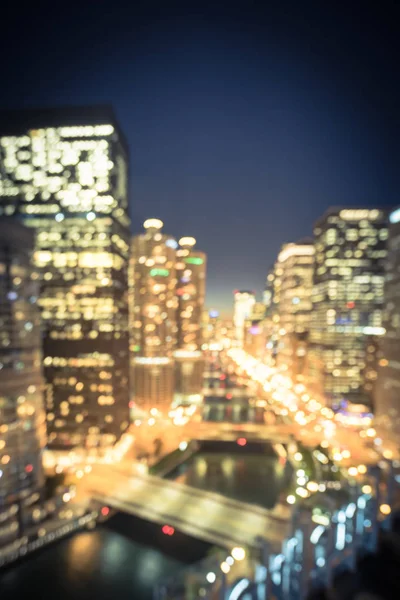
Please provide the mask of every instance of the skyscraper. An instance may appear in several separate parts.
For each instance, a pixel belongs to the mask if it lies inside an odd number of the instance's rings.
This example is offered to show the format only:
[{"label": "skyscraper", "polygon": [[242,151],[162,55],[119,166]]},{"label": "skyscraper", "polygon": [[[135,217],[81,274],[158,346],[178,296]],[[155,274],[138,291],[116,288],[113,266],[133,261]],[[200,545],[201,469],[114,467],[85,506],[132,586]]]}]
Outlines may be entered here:
[{"label": "skyscraper", "polygon": [[235,330],[235,338],[236,342],[239,346],[243,346],[245,322],[249,317],[251,313],[253,305],[255,304],[255,296],[253,292],[249,291],[244,291],[234,290],[234,308],[233,319]]},{"label": "skyscraper", "polygon": [[332,208],[315,224],[315,261],[313,303],[310,336],[310,383],[316,392],[325,393],[332,402],[347,401],[370,403],[373,383],[376,378],[375,362],[379,338],[383,332],[384,268],[387,253],[386,244],[388,233],[386,210],[359,208],[350,209]]},{"label": "skyscraper", "polygon": [[257,358],[262,360],[264,357],[266,345],[266,332],[264,320],[266,313],[266,304],[257,301],[253,306],[249,318],[245,320],[244,343],[243,345],[245,352]]},{"label": "skyscraper", "polygon": [[132,397],[137,405],[147,411],[154,409],[166,413],[172,402],[174,390],[174,351],[176,350],[178,333],[177,318],[178,299],[176,293],[177,280],[176,273],[176,252],[178,245],[175,239],[161,232],[164,223],[158,219],[149,219],[144,222],[145,233],[134,236],[132,241],[130,269],[131,307],[130,327],[131,341]]},{"label": "skyscraper", "polygon": [[276,294],[277,300],[276,308],[279,319],[277,353],[277,365],[286,370],[288,375],[294,380],[303,378],[306,370],[306,362],[312,305],[312,297],[314,262],[314,246],[312,240],[306,239],[295,243],[284,244],[279,254],[276,267],[277,277],[275,281],[279,283],[279,293]]},{"label": "skyscraper", "polygon": [[46,425],[43,404],[43,383],[41,357],[40,314],[37,306],[38,288],[32,267],[31,258],[34,240],[33,232],[8,219],[0,220],[0,519],[1,523],[0,546],[11,542],[23,534],[25,525],[29,524],[30,514],[41,494],[43,483],[42,461],[41,452],[46,443]]},{"label": "skyscraper", "polygon": [[389,216],[389,223],[388,254],[386,262],[385,295],[385,314],[384,325],[386,332],[381,340],[380,357],[378,371],[378,377],[375,395],[375,412],[378,423],[398,435],[400,431],[400,208],[396,208]]},{"label": "skyscraper", "polygon": [[111,444],[128,425],[128,329],[127,266],[129,250],[129,228],[127,186],[128,152],[126,144],[111,109],[107,107],[71,108],[0,113],[0,213],[15,217],[36,231],[34,262],[39,275],[43,333],[44,372],[46,383],[47,424],[50,445],[63,448],[85,445],[89,448]]},{"label": "skyscraper", "polygon": [[175,361],[175,402],[195,402],[201,400],[201,395],[204,366],[204,362],[202,350],[202,330],[201,323],[205,297],[206,255],[202,252],[198,251],[194,248],[196,241],[193,237],[184,237],[179,240],[180,248],[177,252],[177,261],[176,265],[177,277],[178,314],[177,319],[178,330],[177,347],[174,353]]}]

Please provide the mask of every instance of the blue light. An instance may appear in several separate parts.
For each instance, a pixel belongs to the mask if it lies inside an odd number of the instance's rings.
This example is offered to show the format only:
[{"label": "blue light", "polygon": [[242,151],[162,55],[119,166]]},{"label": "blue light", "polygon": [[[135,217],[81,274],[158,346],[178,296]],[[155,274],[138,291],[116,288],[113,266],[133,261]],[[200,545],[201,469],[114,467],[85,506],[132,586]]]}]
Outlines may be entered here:
[{"label": "blue light", "polygon": [[372,524],[371,521],[372,520],[366,519],[364,521],[364,526],[368,528],[371,527]]},{"label": "blue light", "polygon": [[166,246],[173,249],[177,249],[178,247],[178,243],[173,239],[167,239],[165,243]]},{"label": "blue light", "polygon": [[219,316],[219,312],[216,310],[210,310],[209,313],[209,317],[212,318],[217,318]]},{"label": "blue light", "polygon": [[300,302],[300,298],[296,297],[295,296],[292,300],[292,303],[295,304],[299,304]]}]

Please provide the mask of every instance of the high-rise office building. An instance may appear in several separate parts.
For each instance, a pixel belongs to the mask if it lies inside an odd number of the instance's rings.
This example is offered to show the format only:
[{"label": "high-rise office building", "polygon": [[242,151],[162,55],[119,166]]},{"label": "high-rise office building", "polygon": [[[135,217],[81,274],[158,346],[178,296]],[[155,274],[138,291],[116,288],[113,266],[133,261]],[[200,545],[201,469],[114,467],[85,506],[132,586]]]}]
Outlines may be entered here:
[{"label": "high-rise office building", "polygon": [[176,266],[176,253],[178,245],[175,239],[162,232],[163,223],[158,219],[149,219],[144,222],[145,233],[134,236],[132,241],[130,267],[131,308],[130,314],[132,393],[133,401],[142,409],[148,411],[154,409],[163,413],[167,412],[173,400],[174,386],[174,352],[177,347],[177,338],[178,334],[177,317],[178,298],[176,294],[177,285]]},{"label": "high-rise office building", "polygon": [[265,316],[263,324],[266,344],[264,356],[264,361],[271,366],[275,366],[276,362],[279,332],[279,317],[277,308],[279,297],[279,283],[280,285],[279,273],[277,263],[275,263],[268,273],[263,295],[263,302],[265,305]]},{"label": "high-rise office building", "polygon": [[32,510],[40,498],[44,481],[42,469],[42,449],[46,443],[46,425],[43,398],[44,381],[42,375],[40,317],[38,306],[38,288],[31,262],[34,240],[33,232],[20,224],[7,219],[0,219],[0,523],[0,547],[23,535],[25,526],[30,524]]},{"label": "high-rise office building", "polygon": [[377,423],[398,435],[400,431],[400,207],[390,212],[389,219],[388,255],[386,260],[385,297],[385,310],[384,327],[386,331],[382,337],[379,360],[377,385],[374,397],[375,411]]},{"label": "high-rise office building", "polygon": [[34,259],[40,282],[40,306],[42,314],[44,369],[46,389],[47,426],[50,446],[64,448],[84,445],[88,448],[109,446],[128,425],[128,385],[129,367],[127,275],[129,248],[129,228],[127,186],[128,152],[126,144],[111,109],[106,107],[73,108],[23,111],[0,113],[0,214],[16,217],[36,232]]},{"label": "high-rise office building", "polygon": [[253,307],[255,303],[255,294],[251,291],[244,291],[234,290],[234,308],[233,319],[235,330],[235,338],[236,342],[239,346],[243,346],[245,329],[245,322],[250,316]]},{"label": "high-rise office building", "polygon": [[312,240],[306,239],[295,243],[284,244],[278,256],[276,269],[277,273],[276,282],[280,282],[276,295],[277,302],[276,309],[280,324],[277,328],[277,365],[285,370],[294,381],[303,379],[305,374],[312,304],[313,273],[314,267],[314,246]]},{"label": "high-rise office building", "polygon": [[376,372],[374,367],[379,339],[383,332],[384,268],[387,254],[386,241],[388,236],[387,211],[364,208],[332,208],[315,224],[315,260],[313,302],[310,337],[309,382],[315,392],[323,393],[334,402],[349,401],[366,404],[370,403]]},{"label": "high-rise office building", "polygon": [[180,248],[177,252],[177,261],[176,265],[177,279],[178,313],[177,318],[178,332],[177,347],[174,353],[175,361],[175,402],[184,403],[200,401],[202,387],[204,367],[204,361],[202,349],[202,329],[201,324],[205,297],[206,255],[194,248],[196,241],[193,237],[184,237],[179,240]]}]

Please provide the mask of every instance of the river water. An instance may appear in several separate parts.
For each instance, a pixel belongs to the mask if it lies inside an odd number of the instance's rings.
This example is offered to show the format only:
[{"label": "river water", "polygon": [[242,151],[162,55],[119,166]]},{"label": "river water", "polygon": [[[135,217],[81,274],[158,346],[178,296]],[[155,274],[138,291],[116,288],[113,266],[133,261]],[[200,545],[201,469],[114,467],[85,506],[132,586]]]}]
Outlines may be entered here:
[{"label": "river water", "polygon": [[291,473],[290,468],[279,462],[276,457],[254,454],[199,452],[184,465],[178,468],[172,476],[175,480],[198,488],[215,492],[240,501],[259,505],[271,509],[277,503],[280,494],[287,486],[290,481]]},{"label": "river water", "polygon": [[155,582],[162,580],[179,572],[185,565],[200,559],[207,554],[208,545],[189,539],[178,532],[171,537],[163,535],[160,527],[142,522],[126,515],[116,515],[107,522],[94,530],[81,532],[30,556],[23,561],[0,572],[0,600],[23,600],[27,599],[56,600],[147,600],[152,598],[152,593]]}]

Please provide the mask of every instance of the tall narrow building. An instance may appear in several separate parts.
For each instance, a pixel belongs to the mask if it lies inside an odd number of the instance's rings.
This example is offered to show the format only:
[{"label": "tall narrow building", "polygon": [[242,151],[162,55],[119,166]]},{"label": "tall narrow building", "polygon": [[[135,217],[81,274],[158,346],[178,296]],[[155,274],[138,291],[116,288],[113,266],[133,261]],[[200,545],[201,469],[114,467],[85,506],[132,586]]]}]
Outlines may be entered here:
[{"label": "tall narrow building", "polygon": [[202,313],[204,308],[206,268],[206,255],[202,252],[198,251],[194,248],[196,241],[193,237],[184,237],[179,240],[180,248],[177,252],[177,261],[176,265],[177,277],[178,312],[177,319],[178,331],[177,348],[174,353],[175,361],[175,403],[189,403],[202,401],[201,395],[204,367],[204,362],[202,348]]},{"label": "tall narrow building", "polygon": [[127,273],[129,249],[129,227],[127,190],[128,150],[111,108],[106,107],[79,107],[73,108],[23,111],[0,113],[0,214],[14,217],[36,231],[34,263],[39,275],[43,336],[44,371],[46,386],[47,426],[50,446],[61,448],[84,446],[91,450],[111,445],[128,425],[128,385],[129,367]]},{"label": "tall narrow building", "polygon": [[308,352],[308,344],[312,307],[313,274],[314,268],[314,249],[313,240],[305,239],[295,243],[285,244],[279,253],[276,267],[279,275],[276,279],[279,283],[279,291],[276,308],[279,319],[277,351],[277,365],[287,373],[293,381],[303,381],[307,370],[306,363]]},{"label": "tall narrow building", "polygon": [[324,394],[330,403],[336,404],[350,402],[372,404],[373,385],[377,375],[376,370],[377,351],[380,337],[384,333],[383,322],[384,294],[384,269],[387,253],[386,247],[388,234],[387,211],[365,208],[332,208],[315,224],[315,262],[312,317],[310,335],[310,361],[309,382],[315,392]]},{"label": "tall narrow building", "polygon": [[38,306],[38,287],[31,261],[34,239],[32,231],[9,219],[0,219],[0,524],[0,547],[12,542],[24,534],[25,527],[30,524],[32,507],[40,499],[44,482],[42,468],[42,450],[46,443],[46,427],[43,397],[44,382],[42,375],[40,317]]},{"label": "tall narrow building", "polygon": [[249,318],[255,303],[255,297],[254,292],[248,291],[244,291],[234,290],[234,308],[233,319],[235,331],[235,341],[237,345],[242,347],[244,342],[245,328],[245,321]]},{"label": "tall narrow building", "polygon": [[385,312],[384,327],[386,331],[381,340],[377,383],[374,398],[374,405],[376,422],[398,437],[400,430],[400,207],[391,212],[389,219],[388,255],[386,261],[385,296]]},{"label": "tall narrow building", "polygon": [[144,222],[145,233],[134,236],[132,241],[130,267],[131,309],[130,313],[132,396],[134,403],[144,410],[149,411],[155,409],[163,414],[167,412],[173,400],[174,388],[174,352],[177,347],[177,337],[178,333],[177,318],[178,299],[176,293],[177,280],[176,273],[176,250],[178,246],[176,240],[162,232],[163,223],[158,219],[149,219]]}]

